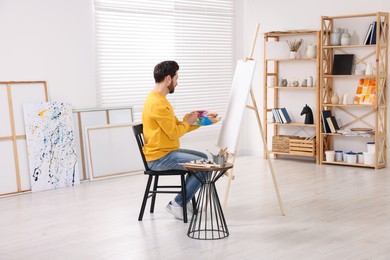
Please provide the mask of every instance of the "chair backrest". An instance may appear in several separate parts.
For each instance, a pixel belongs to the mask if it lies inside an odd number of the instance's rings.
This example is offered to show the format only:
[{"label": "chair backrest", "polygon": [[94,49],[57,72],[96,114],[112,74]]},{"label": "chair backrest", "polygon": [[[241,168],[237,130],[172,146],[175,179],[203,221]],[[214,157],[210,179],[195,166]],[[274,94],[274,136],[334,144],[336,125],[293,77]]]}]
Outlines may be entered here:
[{"label": "chair backrest", "polygon": [[133,125],[133,130],[138,146],[141,156],[146,171],[150,171],[145,156],[143,152],[144,143],[143,128],[143,124]]}]

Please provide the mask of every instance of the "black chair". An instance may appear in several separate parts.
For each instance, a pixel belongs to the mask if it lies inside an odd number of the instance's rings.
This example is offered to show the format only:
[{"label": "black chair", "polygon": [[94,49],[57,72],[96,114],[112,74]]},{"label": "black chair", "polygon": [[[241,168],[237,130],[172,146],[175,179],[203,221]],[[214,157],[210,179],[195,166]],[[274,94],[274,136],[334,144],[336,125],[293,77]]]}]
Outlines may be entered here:
[{"label": "black chair", "polygon": [[[144,212],[148,198],[152,198],[150,210],[150,213],[153,213],[155,204],[156,198],[157,193],[176,193],[181,192],[183,198],[186,198],[186,185],[185,178],[189,171],[181,170],[177,170],[155,171],[149,168],[143,152],[144,141],[143,134],[143,124],[140,124],[133,126],[133,130],[140,152],[145,169],[144,174],[149,175],[143,199],[141,208],[138,219],[140,221],[142,221]],[[162,176],[180,176],[180,185],[158,185],[159,177]],[[183,219],[184,223],[187,223],[187,207],[186,203],[183,203]],[[195,210],[195,198],[192,198],[193,207]],[[153,179],[154,178],[153,188],[151,189]],[[160,189],[171,189],[169,190],[158,190]]]}]

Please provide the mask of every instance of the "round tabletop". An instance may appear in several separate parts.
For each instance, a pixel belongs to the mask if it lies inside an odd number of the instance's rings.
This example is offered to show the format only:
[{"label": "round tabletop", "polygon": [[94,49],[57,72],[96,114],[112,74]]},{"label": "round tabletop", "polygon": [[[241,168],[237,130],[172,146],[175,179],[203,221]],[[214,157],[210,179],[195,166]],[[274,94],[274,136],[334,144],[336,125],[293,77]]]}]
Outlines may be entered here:
[{"label": "round tabletop", "polygon": [[225,163],[224,167],[216,165],[214,166],[198,164],[190,163],[187,164],[185,163],[181,165],[188,170],[193,171],[220,171],[227,170],[233,167],[233,164],[231,163]]}]

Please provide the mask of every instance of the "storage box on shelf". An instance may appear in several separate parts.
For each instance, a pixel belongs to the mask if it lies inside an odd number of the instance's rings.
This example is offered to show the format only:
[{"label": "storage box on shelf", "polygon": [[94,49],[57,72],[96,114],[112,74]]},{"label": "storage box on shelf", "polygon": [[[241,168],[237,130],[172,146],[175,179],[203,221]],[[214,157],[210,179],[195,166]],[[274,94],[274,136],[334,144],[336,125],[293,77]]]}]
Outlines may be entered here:
[{"label": "storage box on shelf", "polygon": [[316,156],[316,143],[315,138],[311,139],[301,137],[297,136],[282,135],[272,136],[272,152],[275,154],[291,155],[310,156]]},{"label": "storage box on shelf", "polygon": [[[320,36],[319,31],[311,30],[305,30],[303,31],[269,32],[264,34],[264,84],[263,82],[264,129],[265,139],[268,140],[268,132],[271,131],[272,141],[272,152],[275,157],[279,155],[289,155],[311,157],[315,158],[318,164],[319,160],[317,149],[319,146],[319,138],[313,138],[320,134],[319,127],[319,70],[320,66],[319,62]],[[300,115],[302,109],[307,103],[313,110],[314,124],[304,124],[304,117]],[[275,108],[285,108],[290,116],[292,121],[285,122],[283,116],[277,120],[278,114],[275,115]],[[291,56],[290,50],[294,49],[294,44],[298,43],[303,40],[298,52]],[[302,135],[300,139],[296,134]],[[291,138],[292,134],[296,138]],[[290,100],[296,100],[294,103]]]},{"label": "storage box on shelf", "polygon": [[[321,163],[370,167],[376,169],[386,167],[387,150],[386,145],[387,106],[386,99],[388,72],[388,29],[389,23],[388,13],[378,12],[376,13],[340,16],[322,16],[321,21],[321,50],[320,57],[321,61],[320,86],[320,111],[329,110],[338,121],[341,130],[336,133],[329,133],[324,130],[325,121],[320,120],[320,149],[319,154]],[[366,152],[366,143],[371,141],[375,143],[373,154],[365,154],[366,162],[349,160],[337,161],[325,159],[325,152],[337,150],[349,151],[351,156],[357,152]],[[344,27],[355,36],[348,42],[337,42],[337,28]],[[365,134],[350,134],[349,129],[367,127],[373,130]],[[350,58],[354,54],[353,63],[350,64],[346,57]],[[338,102],[336,96],[341,96]]]}]

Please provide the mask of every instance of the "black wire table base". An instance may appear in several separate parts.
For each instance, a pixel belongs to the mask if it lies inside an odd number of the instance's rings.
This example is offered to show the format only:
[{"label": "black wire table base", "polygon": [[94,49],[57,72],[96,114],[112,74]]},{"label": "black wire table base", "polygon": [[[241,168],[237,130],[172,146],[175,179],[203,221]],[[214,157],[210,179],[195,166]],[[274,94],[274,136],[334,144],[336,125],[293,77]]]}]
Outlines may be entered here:
[{"label": "black wire table base", "polygon": [[187,234],[189,238],[204,240],[212,240],[221,239],[229,236],[229,232],[215,185],[215,182],[228,170],[220,170],[222,171],[202,172],[193,172],[196,178],[201,181],[202,185],[199,191],[196,208],[190,222]]}]

